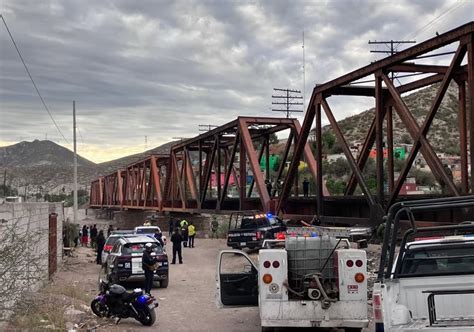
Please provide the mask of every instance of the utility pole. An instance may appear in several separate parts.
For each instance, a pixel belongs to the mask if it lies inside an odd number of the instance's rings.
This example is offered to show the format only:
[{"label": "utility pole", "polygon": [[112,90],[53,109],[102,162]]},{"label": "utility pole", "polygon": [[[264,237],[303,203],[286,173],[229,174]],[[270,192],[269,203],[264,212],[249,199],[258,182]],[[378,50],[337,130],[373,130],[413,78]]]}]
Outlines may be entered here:
[{"label": "utility pole", "polygon": [[[369,40],[368,44],[371,45],[378,45],[382,44],[383,45],[390,46],[389,50],[370,50],[370,53],[379,53],[388,54],[391,56],[398,52],[398,46],[400,46],[400,44],[412,44],[417,42],[413,40],[400,40],[380,41],[371,41]],[[392,82],[394,78],[394,75],[392,71],[391,76]]]},{"label": "utility pole", "polygon": [[199,132],[205,132],[210,131],[214,128],[215,128],[219,127],[217,125],[207,124],[208,125],[203,124],[199,124],[198,126],[199,128]]},{"label": "utility pole", "polygon": [[286,118],[289,118],[291,112],[303,112],[303,110],[297,109],[291,109],[292,106],[297,105],[303,105],[302,101],[292,101],[295,100],[302,100],[301,91],[297,90],[286,89],[274,88],[273,91],[283,92],[283,95],[272,95],[272,100],[277,100],[284,99],[284,102],[276,101],[272,101],[272,105],[281,105],[285,107],[284,109],[272,109],[272,111],[281,112],[286,112]]},{"label": "utility pole", "polygon": [[78,224],[78,202],[77,181],[77,151],[76,130],[76,116],[75,101],[73,101],[73,139],[74,161],[74,177],[73,182],[74,180],[73,195],[73,202],[74,206],[73,208],[74,212],[73,216],[74,224]]},{"label": "utility pole", "polygon": [[144,136],[145,140],[145,151],[146,151],[148,146],[147,143],[147,136],[146,135]]},{"label": "utility pole", "polygon": [[3,187],[3,197],[4,197],[8,196],[6,194],[6,182],[7,174],[7,170],[5,167],[4,172]]}]

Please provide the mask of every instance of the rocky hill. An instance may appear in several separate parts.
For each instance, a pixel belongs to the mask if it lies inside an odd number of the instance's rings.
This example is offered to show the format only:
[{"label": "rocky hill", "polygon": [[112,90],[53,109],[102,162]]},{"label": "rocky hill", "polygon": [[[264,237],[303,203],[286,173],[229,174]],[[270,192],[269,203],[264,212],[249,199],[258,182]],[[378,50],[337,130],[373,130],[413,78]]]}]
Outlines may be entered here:
[{"label": "rocky hill", "polygon": [[[26,167],[47,166],[52,165],[60,167],[73,167],[73,152],[49,140],[35,140],[32,142],[28,142],[24,141],[10,146],[0,147],[0,167]],[[96,164],[78,155],[78,166],[91,167],[95,167]]]},{"label": "rocky hill", "polygon": [[[449,87],[442,102],[439,110],[434,119],[427,137],[437,153],[459,154],[459,144],[458,109],[458,89],[456,84],[452,83]],[[339,122],[340,127],[344,134],[348,143],[352,144],[357,143],[362,143],[367,133],[369,126],[373,119],[374,115],[374,108],[358,114],[344,119]],[[421,127],[423,122],[440,85],[435,85],[420,90],[404,97],[405,102]],[[413,141],[406,130],[404,125],[394,111],[394,144],[411,144]],[[323,130],[330,130],[330,126],[326,126]]]},{"label": "rocky hill", "polygon": [[[21,142],[10,146],[0,147],[0,168],[2,180],[6,170],[6,183],[11,186],[18,189],[21,194],[26,190],[32,193],[59,193],[64,190],[67,193],[71,191],[73,187],[73,152],[68,149],[48,140],[41,141],[37,140],[31,142]],[[97,164],[78,155],[78,183],[80,188],[87,188],[92,180],[96,179],[98,176],[108,174],[133,162],[142,159],[148,155],[162,153],[169,153],[170,148],[174,142],[170,142],[150,150],[103,163]]]}]

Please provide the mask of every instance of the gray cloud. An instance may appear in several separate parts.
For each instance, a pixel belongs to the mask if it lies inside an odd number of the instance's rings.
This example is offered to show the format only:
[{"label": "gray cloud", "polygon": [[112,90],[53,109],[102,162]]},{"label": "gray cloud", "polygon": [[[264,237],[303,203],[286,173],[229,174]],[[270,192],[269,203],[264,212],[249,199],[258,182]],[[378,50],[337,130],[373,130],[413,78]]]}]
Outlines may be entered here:
[{"label": "gray cloud", "polygon": [[[370,1],[347,0],[331,1],[146,1],[30,1],[4,0],[2,12],[46,101],[63,131],[71,138],[71,100],[77,100],[78,121],[85,144],[97,152],[101,146],[116,147],[143,146],[143,138],[146,134],[153,144],[163,143],[175,136],[192,136],[198,133],[198,123],[222,124],[240,115],[278,115],[270,111],[272,87],[302,88],[301,33],[305,29],[306,69],[306,95],[308,100],[313,86],[365,65],[374,59],[367,44],[368,39],[410,38],[429,22],[453,7],[458,6],[419,33],[418,42],[434,35],[435,31],[443,32],[474,19],[473,1],[436,0]],[[44,111],[3,27],[0,36],[0,141],[7,142],[44,137],[45,132],[49,132],[49,138],[59,138],[48,116]],[[372,106],[370,99],[355,103],[348,101],[335,102],[338,119]],[[88,157],[98,160],[107,159],[107,155],[94,155]]]}]

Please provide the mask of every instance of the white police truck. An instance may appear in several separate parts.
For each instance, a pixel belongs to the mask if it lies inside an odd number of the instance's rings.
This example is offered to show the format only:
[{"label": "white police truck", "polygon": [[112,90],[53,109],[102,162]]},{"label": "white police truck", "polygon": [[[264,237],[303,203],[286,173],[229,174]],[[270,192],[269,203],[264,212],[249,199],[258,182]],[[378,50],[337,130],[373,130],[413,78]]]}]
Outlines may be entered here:
[{"label": "white police truck", "polygon": [[[415,213],[427,211],[447,210],[454,215],[461,216],[474,207],[474,196],[467,197],[438,199],[405,202],[396,204],[390,209],[387,220],[378,278],[373,290],[373,308],[376,331],[411,332],[411,331],[448,332],[474,331],[474,222],[465,222],[455,225],[448,225],[416,228]],[[400,245],[397,246],[401,218],[406,218],[411,221],[411,227],[404,233]]]}]

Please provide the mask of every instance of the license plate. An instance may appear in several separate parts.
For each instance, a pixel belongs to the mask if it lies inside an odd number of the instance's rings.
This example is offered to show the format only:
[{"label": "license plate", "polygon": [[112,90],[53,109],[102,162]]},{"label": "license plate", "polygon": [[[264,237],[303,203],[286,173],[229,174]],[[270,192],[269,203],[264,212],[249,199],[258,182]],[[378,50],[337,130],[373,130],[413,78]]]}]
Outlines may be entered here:
[{"label": "license plate", "polygon": [[246,246],[246,242],[240,242],[240,246]]}]

